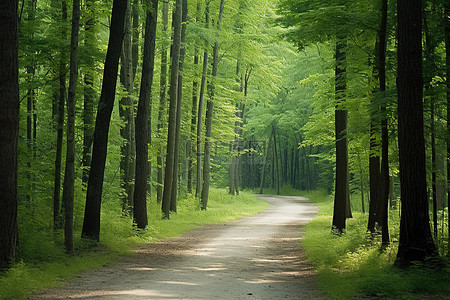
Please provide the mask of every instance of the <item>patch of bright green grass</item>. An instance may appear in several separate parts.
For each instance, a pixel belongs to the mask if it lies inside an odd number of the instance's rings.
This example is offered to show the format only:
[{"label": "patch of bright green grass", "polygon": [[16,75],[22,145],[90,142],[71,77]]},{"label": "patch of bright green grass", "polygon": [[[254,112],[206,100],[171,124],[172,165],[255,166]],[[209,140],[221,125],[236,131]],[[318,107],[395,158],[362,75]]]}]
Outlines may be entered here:
[{"label": "patch of bright green grass", "polygon": [[333,202],[333,197],[320,192],[314,192],[307,194],[301,194],[316,204],[320,210],[318,216],[306,226],[306,231],[302,241],[308,258],[314,265],[317,271],[319,283],[326,295],[331,299],[349,299],[359,296],[369,296],[408,299],[419,299],[424,295],[450,294],[450,269],[447,264],[447,268],[437,269],[423,265],[413,267],[407,270],[400,270],[392,265],[396,256],[399,224],[398,211],[391,212],[390,221],[391,246],[384,251],[380,251],[380,238],[369,238],[366,233],[367,215],[360,212],[353,212],[353,219],[347,220],[347,230],[343,235],[338,236],[331,233]]},{"label": "patch of bright green grass", "polygon": [[187,196],[178,202],[178,212],[171,214],[170,220],[163,220],[160,208],[154,199],[150,200],[148,205],[149,223],[146,229],[138,232],[133,229],[131,218],[122,216],[120,205],[117,201],[103,201],[102,212],[100,245],[93,246],[79,238],[80,232],[76,233],[75,240],[76,256],[71,257],[64,254],[63,245],[63,238],[61,234],[54,235],[51,231],[32,232],[26,233],[21,237],[20,262],[16,264],[6,272],[0,275],[0,299],[25,299],[30,294],[41,289],[55,287],[72,278],[78,273],[103,266],[114,261],[121,256],[131,253],[131,249],[135,246],[155,242],[162,239],[181,235],[185,231],[192,229],[201,225],[225,222],[256,214],[268,207],[267,203],[257,198],[252,193],[242,192],[236,196],[231,196],[223,189],[211,189],[209,197],[208,207],[206,211],[200,211],[198,200],[191,196]]}]

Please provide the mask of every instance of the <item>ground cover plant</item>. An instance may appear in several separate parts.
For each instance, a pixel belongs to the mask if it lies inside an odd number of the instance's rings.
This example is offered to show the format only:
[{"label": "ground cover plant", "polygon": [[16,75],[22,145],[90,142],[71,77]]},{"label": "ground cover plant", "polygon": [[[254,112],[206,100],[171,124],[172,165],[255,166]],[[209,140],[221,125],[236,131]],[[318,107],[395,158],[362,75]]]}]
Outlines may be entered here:
[{"label": "ground cover plant", "polygon": [[350,299],[357,296],[369,296],[404,299],[421,299],[426,296],[433,298],[450,294],[450,269],[449,264],[441,259],[437,261],[427,261],[412,267],[406,270],[400,269],[394,266],[398,244],[398,227],[399,222],[398,211],[392,210],[389,221],[391,230],[391,245],[385,249],[381,251],[381,237],[370,237],[367,233],[367,215],[359,211],[357,207],[353,207],[353,218],[348,221],[346,233],[339,235],[332,234],[331,230],[333,197],[324,192],[317,191],[301,194],[317,204],[320,210],[316,218],[307,224],[303,242],[308,259],[313,263],[318,275],[319,284],[329,299]]},{"label": "ground cover plant", "polygon": [[247,192],[243,192],[235,196],[228,195],[224,189],[211,189],[210,207],[204,211],[200,211],[199,204],[192,196],[186,196],[180,201],[177,213],[173,213],[170,221],[161,219],[161,210],[155,201],[149,201],[149,224],[145,230],[134,231],[130,225],[131,219],[123,216],[118,202],[106,202],[102,217],[103,221],[100,244],[90,244],[76,235],[75,244],[76,256],[69,256],[64,253],[63,235],[54,236],[52,230],[37,232],[27,237],[25,249],[20,248],[20,262],[0,276],[0,299],[26,299],[27,295],[35,291],[60,285],[77,274],[89,269],[98,268],[115,261],[121,256],[130,254],[133,247],[144,244],[153,243],[165,238],[178,236],[186,231],[202,225],[229,221],[256,214],[267,207],[267,203]]}]

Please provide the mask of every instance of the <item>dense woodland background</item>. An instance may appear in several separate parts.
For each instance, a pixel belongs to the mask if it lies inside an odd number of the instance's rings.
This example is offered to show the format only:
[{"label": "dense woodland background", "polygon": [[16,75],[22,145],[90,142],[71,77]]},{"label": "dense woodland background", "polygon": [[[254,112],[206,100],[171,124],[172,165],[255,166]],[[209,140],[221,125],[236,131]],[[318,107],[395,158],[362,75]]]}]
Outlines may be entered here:
[{"label": "dense woodland background", "polygon": [[[17,189],[18,248],[11,257],[2,253],[1,267],[7,267],[14,256],[18,262],[32,245],[64,241],[66,253],[75,254],[78,235],[102,242],[101,223],[110,218],[128,217],[130,228],[145,229],[152,209],[161,209],[161,217],[168,219],[176,212],[179,199],[189,199],[201,210],[207,210],[210,186],[224,188],[234,195],[245,189],[278,193],[288,186],[300,190],[324,190],[334,195],[333,231],[338,235],[346,231],[345,221],[354,209],[368,213],[367,230],[373,238],[382,237],[382,245],[407,245],[407,250],[399,250],[398,265],[409,265],[410,261],[449,253],[448,207],[449,107],[449,2],[444,0],[413,1],[404,8],[403,1],[345,1],[241,0],[107,1],[24,0],[17,2],[18,28],[18,70],[20,111]],[[407,82],[407,90],[418,90],[415,104],[405,94],[401,82]],[[398,238],[398,224],[392,220],[400,208],[404,217]],[[401,174],[420,178],[400,185]],[[424,153],[420,159],[410,159],[407,153],[417,153]],[[410,164],[413,172],[400,168]],[[411,240],[402,240],[402,231]],[[11,228],[1,227],[1,235]],[[410,194],[420,196],[408,201]],[[404,71],[405,64],[414,68]]]}]

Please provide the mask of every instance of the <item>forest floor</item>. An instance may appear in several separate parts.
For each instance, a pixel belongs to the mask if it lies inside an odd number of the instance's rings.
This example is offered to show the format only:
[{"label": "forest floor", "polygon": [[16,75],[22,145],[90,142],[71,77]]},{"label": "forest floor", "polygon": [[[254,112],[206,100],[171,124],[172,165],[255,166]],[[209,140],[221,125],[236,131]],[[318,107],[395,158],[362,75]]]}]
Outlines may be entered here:
[{"label": "forest floor", "polygon": [[317,214],[317,208],[303,197],[289,196],[276,196],[260,195],[259,197],[269,203],[270,207],[258,215],[222,224],[203,226],[188,232],[181,237],[168,239],[158,243],[140,247],[134,250],[134,254],[106,267],[84,273],[62,287],[45,291],[32,295],[29,299],[325,299],[316,286],[316,275],[311,264],[307,261],[301,245],[302,227]]}]

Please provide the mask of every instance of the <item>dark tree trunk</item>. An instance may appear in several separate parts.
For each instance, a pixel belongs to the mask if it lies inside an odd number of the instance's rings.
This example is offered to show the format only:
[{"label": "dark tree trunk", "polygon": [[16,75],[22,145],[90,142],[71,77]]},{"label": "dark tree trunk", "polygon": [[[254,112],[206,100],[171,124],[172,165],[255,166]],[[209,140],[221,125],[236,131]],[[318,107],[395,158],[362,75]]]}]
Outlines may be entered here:
[{"label": "dark tree trunk", "polygon": [[429,222],[425,162],[425,147],[424,142],[422,90],[423,83],[422,74],[421,4],[421,0],[397,0],[398,38],[398,70],[397,79],[398,101],[398,135],[401,194],[401,213],[399,245],[396,264],[400,266],[409,266],[411,262],[424,260],[428,256],[436,254],[436,249],[431,234]]},{"label": "dark tree trunk", "polygon": [[336,58],[335,77],[335,89],[337,106],[335,112],[336,155],[336,164],[335,191],[333,220],[332,227],[341,234],[346,227],[347,204],[349,187],[348,189],[348,144],[346,135],[347,125],[347,110],[341,106],[345,100],[346,80],[346,69],[345,65],[346,55],[346,43],[345,38],[338,38],[336,45]]},{"label": "dark tree trunk", "polygon": [[63,188],[63,198],[65,218],[64,235],[65,233],[65,252],[74,255],[73,234],[73,216],[74,194],[75,172],[75,117],[76,95],[78,72],[78,43],[80,12],[80,0],[74,0],[73,3],[72,26],[71,40],[70,63],[70,68],[69,85],[67,103],[67,147],[65,173]]},{"label": "dark tree trunk", "polygon": [[[164,119],[166,108],[167,75],[167,48],[163,42],[162,45],[161,53],[160,88],[160,102],[158,114],[158,126],[157,124],[158,137],[161,139],[163,135],[162,131],[164,127]],[[164,176],[163,172],[164,156],[164,149],[162,141],[160,141],[161,145],[157,148],[157,185],[156,189],[157,193],[157,203],[162,203]],[[168,2],[164,1],[163,4],[162,17],[163,29],[163,33],[166,33],[168,29]]]},{"label": "dark tree trunk", "polygon": [[0,141],[0,178],[0,269],[7,268],[14,262],[16,254],[17,238],[18,231],[17,224],[17,172],[18,162],[17,158],[18,152],[19,112],[18,64],[18,32],[17,17],[18,1],[2,1],[0,4],[0,61],[2,62],[0,68]]},{"label": "dark tree trunk", "polygon": [[102,89],[97,114],[94,133],[92,158],[87,189],[85,212],[82,233],[82,237],[89,238],[98,241],[100,233],[100,215],[102,191],[107,150],[109,126],[114,103],[119,61],[121,50],[124,28],[125,13],[127,5],[127,0],[114,0],[112,12],[109,42],[104,67],[104,71]]},{"label": "dark tree trunk", "polygon": [[174,162],[173,171],[172,194],[171,192],[170,210],[176,213],[177,209],[178,180],[179,151],[180,140],[181,118],[181,109],[183,93],[183,65],[186,51],[184,43],[185,39],[185,35],[187,18],[187,0],[182,0],[182,13],[181,40],[178,78],[177,99],[176,126],[175,131]]},{"label": "dark tree trunk", "polygon": [[[57,136],[56,149],[55,166],[54,179],[53,202],[53,221],[54,229],[60,229],[62,225],[60,219],[61,177],[62,153],[63,143],[65,102],[66,96],[66,60],[65,49],[61,51],[59,61],[59,91],[57,107]],[[61,1],[61,18],[63,22],[67,20],[67,8],[66,1]],[[61,32],[61,38],[65,40],[67,32],[65,27],[63,25]]]},{"label": "dark tree trunk", "polygon": [[123,42],[121,56],[120,81],[126,93],[119,101],[119,115],[122,120],[124,125],[120,129],[120,134],[123,140],[121,147],[120,166],[121,188],[120,196],[122,204],[122,212],[126,215],[131,213],[133,206],[135,167],[135,138],[133,133],[135,118],[134,119],[135,103],[133,96],[134,87],[133,84],[133,77],[132,37],[132,7],[130,2],[128,2],[125,18]]},{"label": "dark tree trunk", "polygon": [[[202,172],[201,159],[201,137],[202,127],[203,107],[207,73],[208,58],[208,54],[206,50],[204,51],[203,60],[202,75],[200,87],[200,93],[199,97],[197,118],[196,147],[197,164],[196,175],[197,180],[196,183],[196,190],[195,194],[196,198],[201,196],[201,188],[203,184]],[[205,10],[205,17],[206,25],[205,23],[206,28],[209,28],[209,2],[207,2]],[[209,42],[205,42],[207,46]]]},{"label": "dark tree trunk", "polygon": [[[447,161],[450,161],[450,3],[446,2],[444,13],[445,38],[446,58],[446,71],[447,103]],[[447,184],[447,203],[448,211],[450,211],[450,184]],[[447,163],[447,182],[450,181],[450,164]],[[448,228],[450,228],[450,217],[448,217]],[[450,241],[450,230],[448,230],[448,238]],[[450,256],[450,248],[449,246],[447,256]]]},{"label": "dark tree trunk", "polygon": [[151,115],[151,92],[153,79],[155,56],[155,47],[157,19],[158,0],[151,0],[152,7],[147,8],[144,43],[144,53],[142,71],[141,85],[136,120],[136,130],[135,134],[136,146],[136,170],[134,196],[134,201],[133,218],[138,228],[144,229],[148,223],[147,210],[147,183],[149,175],[148,152],[149,135],[148,131],[150,130],[147,125],[148,120]]},{"label": "dark tree trunk", "polygon": [[[208,201],[210,180],[210,153],[211,141],[212,125],[213,117],[214,101],[213,103],[214,95],[214,88],[215,90],[214,82],[216,75],[217,77],[218,61],[219,60],[218,53],[219,44],[217,38],[214,44],[213,55],[212,74],[212,78],[210,83],[208,87],[209,93],[209,98],[207,102],[206,121],[205,146],[203,176],[203,182],[201,194],[201,204],[202,210],[206,210]],[[225,0],[221,0],[218,19],[217,24],[217,30],[220,31],[220,27],[223,15],[224,7]]]},{"label": "dark tree trunk", "polygon": [[85,62],[86,65],[84,73],[84,97],[83,120],[84,133],[83,140],[82,175],[82,182],[85,187],[87,184],[89,173],[89,169],[91,161],[91,152],[94,127],[94,113],[96,94],[94,86],[95,76],[95,61],[93,53],[96,47],[96,22],[97,24],[95,13],[97,12],[95,5],[94,0],[88,0],[86,3],[86,9],[85,16],[86,20],[85,27],[85,36],[84,47],[89,55],[86,55]]},{"label": "dark tree trunk", "polygon": [[176,125],[177,105],[178,83],[179,62],[180,56],[181,38],[182,0],[176,0],[175,10],[173,16],[173,27],[174,31],[173,36],[172,55],[171,74],[170,78],[169,97],[170,102],[168,128],[167,149],[165,170],[164,187],[162,203],[162,212],[164,213],[164,217],[168,219],[170,216],[169,212],[170,210],[172,187],[173,189],[173,181],[175,157],[175,147]]},{"label": "dark tree trunk", "polygon": [[[381,187],[380,216],[380,223],[382,230],[382,244],[385,246],[389,244],[389,231],[388,224],[389,202],[389,188],[390,184],[389,163],[389,146],[388,125],[386,111],[386,103],[381,108],[383,115],[381,122],[381,134],[382,132],[381,151],[382,156],[381,163],[381,172],[380,176],[382,188]],[[383,93],[386,89],[386,66],[387,20],[388,0],[382,0],[381,11],[381,22],[378,35],[379,37],[378,71],[380,90]]]}]

